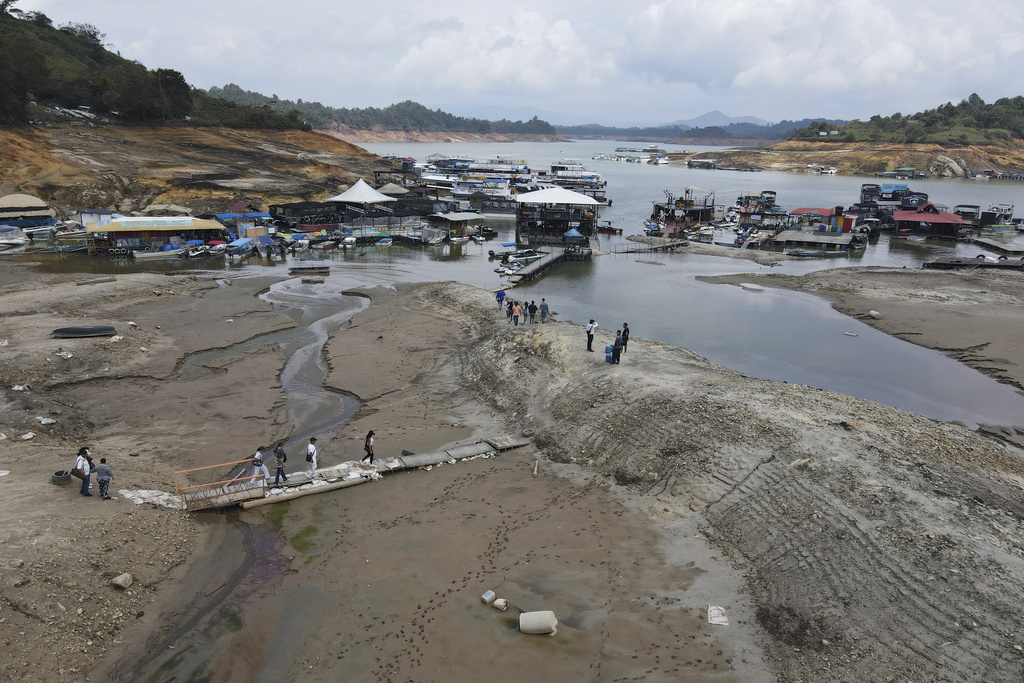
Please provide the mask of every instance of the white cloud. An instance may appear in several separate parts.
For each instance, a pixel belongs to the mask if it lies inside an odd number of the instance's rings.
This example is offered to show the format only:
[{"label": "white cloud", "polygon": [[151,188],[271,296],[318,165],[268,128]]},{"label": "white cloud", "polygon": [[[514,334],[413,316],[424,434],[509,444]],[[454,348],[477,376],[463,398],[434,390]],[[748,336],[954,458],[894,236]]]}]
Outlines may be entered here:
[{"label": "white cloud", "polygon": [[753,115],[772,120],[818,116],[845,118],[924,110],[977,92],[987,101],[1024,93],[1024,19],[1015,0],[941,0],[893,2],[880,0],[660,0],[642,4],[615,0],[522,1],[514,5],[464,1],[426,4],[411,0],[394,0],[387,5],[306,0],[289,5],[267,0],[157,3],[122,0],[19,0],[19,9],[43,11],[58,24],[74,21],[95,24],[122,55],[152,67],[175,68],[199,88],[233,82],[246,88],[291,99],[318,100],[334,106],[382,106],[410,98],[447,111],[470,105],[532,106],[540,109],[578,112],[596,120],[662,123],[718,109],[730,115]]}]

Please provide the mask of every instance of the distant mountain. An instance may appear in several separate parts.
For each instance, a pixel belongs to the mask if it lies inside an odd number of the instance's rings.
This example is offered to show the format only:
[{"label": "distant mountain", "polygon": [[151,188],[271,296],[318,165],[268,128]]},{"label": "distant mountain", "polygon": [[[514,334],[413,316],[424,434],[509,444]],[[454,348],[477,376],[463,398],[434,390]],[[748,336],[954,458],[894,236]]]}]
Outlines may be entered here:
[{"label": "distant mountain", "polygon": [[762,126],[770,126],[770,122],[754,117],[749,116],[735,117],[730,117],[717,110],[713,110],[695,118],[684,120],[679,120],[666,124],[665,127],[678,126],[683,126],[692,128],[723,127],[736,123],[747,123]]},{"label": "distant mountain", "polygon": [[[795,131],[822,119],[805,119],[797,122],[785,120],[775,124],[758,124],[747,122],[735,122],[722,126],[691,127],[681,122],[667,126],[621,128],[595,125],[565,126],[555,126],[556,133],[571,138],[596,138],[651,141],[670,141],[678,139],[695,140],[715,140],[719,141],[731,139],[785,140]],[[830,125],[841,123],[832,121]]]}]

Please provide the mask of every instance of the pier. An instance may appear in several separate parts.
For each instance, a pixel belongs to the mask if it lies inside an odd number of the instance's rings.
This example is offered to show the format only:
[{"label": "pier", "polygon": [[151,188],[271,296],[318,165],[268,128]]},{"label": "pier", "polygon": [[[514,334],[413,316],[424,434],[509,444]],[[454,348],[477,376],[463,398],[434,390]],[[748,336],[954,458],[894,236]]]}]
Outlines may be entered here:
[{"label": "pier", "polygon": [[952,270],[961,269],[990,269],[1013,270],[1024,270],[1024,259],[1009,259],[1005,256],[993,261],[990,257],[965,258],[961,257],[941,257],[926,262],[921,266],[926,269]]},{"label": "pier", "polygon": [[1000,253],[1015,256],[1024,256],[1024,248],[1015,247],[1011,245],[995,240],[984,238],[976,238],[972,240],[974,244],[996,251]]},{"label": "pier", "polygon": [[689,241],[684,239],[682,240],[669,240],[659,244],[647,243],[640,243],[638,246],[621,249],[617,249],[611,253],[618,254],[631,254],[652,253],[662,251],[673,251],[678,248],[689,246]]}]

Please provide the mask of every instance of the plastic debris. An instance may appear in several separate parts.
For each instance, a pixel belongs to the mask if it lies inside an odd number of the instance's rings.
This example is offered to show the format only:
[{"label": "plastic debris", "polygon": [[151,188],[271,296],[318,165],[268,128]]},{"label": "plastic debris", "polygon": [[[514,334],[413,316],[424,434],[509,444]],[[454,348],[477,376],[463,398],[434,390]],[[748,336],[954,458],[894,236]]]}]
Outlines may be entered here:
[{"label": "plastic debris", "polygon": [[37,435],[33,432],[28,432],[20,437],[23,440],[28,440],[32,439]]},{"label": "plastic debris", "polygon": [[853,337],[857,337],[858,335],[857,333],[847,332],[842,333],[847,336]]},{"label": "plastic debris", "polygon": [[0,347],[3,347],[8,346],[9,343],[8,340],[0,340]]},{"label": "plastic debris", "polygon": [[724,608],[720,606],[716,606],[708,605],[707,612],[708,610],[708,623],[718,625],[728,626],[729,622]]},{"label": "plastic debris", "polygon": [[36,416],[34,419],[38,421],[42,425],[46,425],[55,424],[56,420],[51,419],[40,416]]},{"label": "plastic debris", "polygon": [[519,615],[519,628],[522,633],[529,634],[545,635],[546,634],[555,635],[557,627],[557,619],[552,611],[537,611],[533,612],[524,612]]},{"label": "plastic debris", "polygon": [[0,441],[5,440],[7,439],[7,435],[4,433],[0,433]]},{"label": "plastic debris", "polygon": [[130,326],[130,327],[137,328],[138,326],[136,322],[132,321],[126,321],[126,324]]},{"label": "plastic debris", "polygon": [[13,385],[10,390],[17,391],[24,391],[30,389],[30,385]]},{"label": "plastic debris", "polygon": [[108,340],[111,342],[118,342],[123,341],[124,337],[120,335],[115,335]]},{"label": "plastic debris", "polygon": [[58,348],[58,350],[54,353],[59,357],[61,357],[66,359],[70,359],[74,356],[71,352],[63,350],[62,348]]},{"label": "plastic debris", "polygon": [[496,599],[496,595],[493,590],[489,590],[484,593],[481,597],[482,602],[489,605],[493,603]]},{"label": "plastic debris", "polygon": [[6,476],[10,474],[10,471],[8,470],[0,470],[0,477]]},{"label": "plastic debris", "polygon": [[506,611],[509,606],[509,601],[503,598],[497,598],[493,603],[493,607],[501,611]]}]

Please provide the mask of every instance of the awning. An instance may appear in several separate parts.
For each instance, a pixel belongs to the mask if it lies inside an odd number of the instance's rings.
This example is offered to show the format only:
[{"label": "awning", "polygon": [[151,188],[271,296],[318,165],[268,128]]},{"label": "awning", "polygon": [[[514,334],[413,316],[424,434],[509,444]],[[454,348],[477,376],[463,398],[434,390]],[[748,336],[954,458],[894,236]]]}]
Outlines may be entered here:
[{"label": "awning", "polygon": [[219,232],[224,229],[222,225],[216,221],[206,220],[184,216],[184,217],[169,216],[171,217],[121,217],[103,224],[91,223],[86,227],[86,233],[111,233],[141,231],[160,232],[173,232],[195,230],[210,230]]},{"label": "awning", "polygon": [[583,194],[571,191],[561,187],[554,187],[517,195],[515,198],[518,203],[535,204],[591,205],[599,205],[598,201],[593,198]]},{"label": "awning", "polygon": [[372,204],[398,201],[393,197],[389,197],[375,190],[360,178],[354,185],[344,192],[340,194],[325,200],[327,202],[335,202],[355,204]]}]

